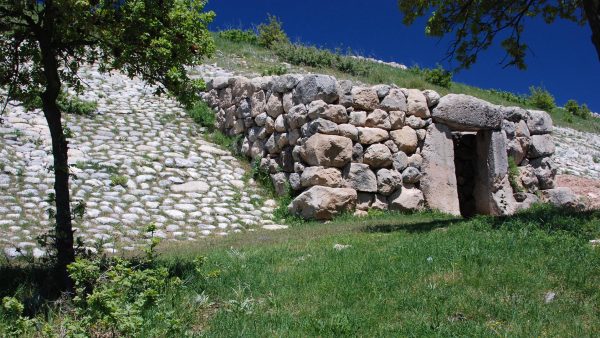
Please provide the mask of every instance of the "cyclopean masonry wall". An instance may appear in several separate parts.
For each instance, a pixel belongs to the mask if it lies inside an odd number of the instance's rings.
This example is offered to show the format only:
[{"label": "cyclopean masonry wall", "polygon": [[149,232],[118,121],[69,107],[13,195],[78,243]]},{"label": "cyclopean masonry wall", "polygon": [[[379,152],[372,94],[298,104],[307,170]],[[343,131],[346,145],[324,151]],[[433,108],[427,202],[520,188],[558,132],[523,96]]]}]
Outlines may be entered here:
[{"label": "cyclopean masonry wall", "polygon": [[[576,204],[574,196],[562,188],[554,189],[555,170],[550,157],[554,152],[551,117],[544,112],[497,106],[469,96],[450,94],[441,98],[436,92],[429,90],[405,89],[387,85],[357,86],[346,80],[338,81],[331,76],[291,74],[277,77],[260,77],[251,79],[239,77],[209,79],[203,98],[217,113],[217,126],[223,133],[240,137],[241,153],[260,162],[260,167],[269,172],[278,194],[287,194],[289,187],[295,197],[289,207],[291,212],[305,218],[328,219],[345,211],[363,215],[368,209],[417,210],[429,208],[456,215],[477,213],[497,215],[511,214],[538,201],[537,192],[543,198],[558,204]],[[509,157],[513,158],[519,170],[517,193],[509,181]]]}]

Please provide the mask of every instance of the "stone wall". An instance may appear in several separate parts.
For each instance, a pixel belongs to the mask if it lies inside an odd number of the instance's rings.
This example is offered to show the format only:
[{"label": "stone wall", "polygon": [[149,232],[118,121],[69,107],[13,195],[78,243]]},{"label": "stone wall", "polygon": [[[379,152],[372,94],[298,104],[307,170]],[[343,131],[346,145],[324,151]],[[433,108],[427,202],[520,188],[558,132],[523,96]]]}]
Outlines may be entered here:
[{"label": "stone wall", "polygon": [[[291,74],[277,77],[261,77],[250,79],[242,77],[221,77],[209,79],[203,98],[217,113],[217,127],[226,134],[240,137],[241,153],[260,162],[261,168],[269,172],[277,192],[284,195],[290,187],[295,198],[289,207],[291,212],[306,218],[328,219],[342,212],[365,213],[368,209],[417,210],[430,208],[460,215],[460,206],[454,152],[453,133],[476,132],[478,174],[470,178],[477,181],[474,190],[478,213],[507,214],[529,205],[537,199],[535,192],[552,188],[555,171],[550,160],[555,148],[551,138],[552,122],[547,113],[511,107],[501,107],[464,95],[448,95],[442,98],[434,91],[399,88],[387,85],[361,86],[325,75],[306,75]],[[527,190],[516,194],[508,182],[508,156],[514,157],[520,171],[519,183]]]}]

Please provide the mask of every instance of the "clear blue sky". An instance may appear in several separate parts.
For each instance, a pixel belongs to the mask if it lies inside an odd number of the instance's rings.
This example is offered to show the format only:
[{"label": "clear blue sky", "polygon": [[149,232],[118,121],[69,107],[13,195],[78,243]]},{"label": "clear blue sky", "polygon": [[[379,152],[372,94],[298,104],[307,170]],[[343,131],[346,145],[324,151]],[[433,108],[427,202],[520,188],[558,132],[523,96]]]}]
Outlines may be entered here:
[{"label": "clear blue sky", "polygon": [[[438,62],[448,69],[452,66],[443,60],[449,40],[440,40],[424,36],[424,19],[409,27],[404,26],[395,0],[307,0],[299,1],[277,0],[210,0],[207,8],[215,11],[217,16],[210,29],[229,28],[248,28],[265,21],[268,13],[278,16],[283,22],[285,30],[292,40],[329,48],[348,47],[362,55],[375,57],[387,61],[396,61],[410,66],[417,64],[423,67],[434,67]],[[572,98],[588,104],[593,111],[600,112],[600,62],[590,40],[591,32],[587,25],[582,27],[570,22],[558,21],[549,26],[538,20],[529,19],[523,39],[529,43],[530,51],[527,58],[528,69],[524,72],[513,68],[503,69],[499,63],[505,54],[497,45],[481,54],[476,65],[456,75],[454,80],[485,88],[495,88],[526,94],[530,85],[542,85],[555,95],[559,106]]]}]

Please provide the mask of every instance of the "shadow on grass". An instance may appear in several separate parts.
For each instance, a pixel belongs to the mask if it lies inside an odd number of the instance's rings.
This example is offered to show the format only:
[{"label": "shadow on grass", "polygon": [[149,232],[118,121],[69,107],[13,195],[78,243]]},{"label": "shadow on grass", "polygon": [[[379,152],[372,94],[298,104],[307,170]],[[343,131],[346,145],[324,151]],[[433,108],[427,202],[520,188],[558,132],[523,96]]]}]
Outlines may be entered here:
[{"label": "shadow on grass", "polygon": [[4,262],[0,264],[0,298],[17,296],[25,304],[25,315],[32,316],[42,309],[44,304],[48,301],[57,300],[61,295],[58,287],[55,281],[58,280],[52,267],[50,264],[45,265],[36,263],[16,261],[18,262]]},{"label": "shadow on grass", "polygon": [[447,227],[463,220],[459,218],[454,219],[436,220],[426,221],[415,223],[397,223],[390,220],[382,224],[369,225],[364,228],[364,232],[375,233],[388,233],[400,231],[403,231],[411,233],[419,233],[432,231],[438,229]]},{"label": "shadow on grass", "polygon": [[570,208],[560,208],[545,204],[539,204],[529,209],[510,216],[495,217],[482,215],[467,219],[457,218],[440,218],[417,220],[406,222],[401,215],[395,217],[386,217],[379,220],[375,218],[362,228],[363,232],[380,233],[387,233],[401,231],[412,233],[419,233],[431,231],[460,223],[470,223],[478,230],[492,230],[503,229],[507,230],[534,229],[542,230],[549,233],[556,232],[564,232],[589,239],[600,237],[600,210],[578,210]]}]

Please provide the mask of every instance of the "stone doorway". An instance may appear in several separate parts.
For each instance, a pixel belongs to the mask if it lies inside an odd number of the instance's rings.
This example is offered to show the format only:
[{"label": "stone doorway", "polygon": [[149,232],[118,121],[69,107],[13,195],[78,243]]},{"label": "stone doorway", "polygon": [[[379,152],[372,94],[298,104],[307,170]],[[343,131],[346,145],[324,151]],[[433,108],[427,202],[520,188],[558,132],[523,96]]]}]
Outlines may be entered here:
[{"label": "stone doorway", "polygon": [[478,165],[477,164],[478,159],[477,152],[477,140],[476,133],[472,132],[453,132],[452,137],[454,148],[454,159],[458,198],[460,213],[463,217],[473,217],[476,213],[475,186],[478,181],[477,176]]},{"label": "stone doorway", "polygon": [[495,215],[513,214],[516,210],[516,202],[508,178],[508,164],[506,138],[501,128],[502,115],[495,111],[466,105],[460,109],[455,106],[449,108],[448,116],[436,116],[436,108],[433,115],[433,123],[428,128],[422,152],[424,177],[420,182],[427,206],[431,209],[439,210],[446,213],[468,217],[478,214]]}]

